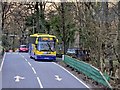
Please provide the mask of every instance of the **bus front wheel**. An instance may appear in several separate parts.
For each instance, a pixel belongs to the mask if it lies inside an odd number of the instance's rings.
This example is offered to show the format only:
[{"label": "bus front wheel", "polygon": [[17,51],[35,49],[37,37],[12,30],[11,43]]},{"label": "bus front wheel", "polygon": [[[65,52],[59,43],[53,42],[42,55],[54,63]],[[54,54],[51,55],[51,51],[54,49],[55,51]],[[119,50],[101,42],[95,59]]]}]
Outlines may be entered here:
[{"label": "bus front wheel", "polygon": [[32,58],[34,57],[30,56],[31,59],[34,59]]},{"label": "bus front wheel", "polygon": [[34,57],[35,61],[37,61],[37,57],[34,53]]}]

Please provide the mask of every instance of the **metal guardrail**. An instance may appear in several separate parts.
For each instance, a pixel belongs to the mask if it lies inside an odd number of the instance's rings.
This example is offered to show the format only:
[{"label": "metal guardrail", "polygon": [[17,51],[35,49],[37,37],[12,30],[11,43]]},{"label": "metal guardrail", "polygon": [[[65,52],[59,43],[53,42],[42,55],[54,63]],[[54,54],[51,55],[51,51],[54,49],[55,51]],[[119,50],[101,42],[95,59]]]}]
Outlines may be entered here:
[{"label": "metal guardrail", "polygon": [[80,61],[69,56],[65,55],[64,57],[64,61],[63,59],[64,63],[65,63],[75,69],[83,73],[90,78],[91,78],[95,81],[109,88],[112,88],[108,81],[109,78],[103,75],[101,71],[98,70],[98,69],[91,65],[82,61]]}]

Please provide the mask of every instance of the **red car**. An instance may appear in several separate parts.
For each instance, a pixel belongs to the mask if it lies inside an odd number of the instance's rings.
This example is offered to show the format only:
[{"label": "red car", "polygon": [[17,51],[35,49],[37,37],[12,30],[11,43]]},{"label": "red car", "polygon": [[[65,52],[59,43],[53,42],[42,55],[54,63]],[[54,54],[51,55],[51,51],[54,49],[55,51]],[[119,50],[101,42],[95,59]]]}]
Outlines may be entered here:
[{"label": "red car", "polygon": [[28,49],[26,45],[20,45],[19,52],[28,52]]}]

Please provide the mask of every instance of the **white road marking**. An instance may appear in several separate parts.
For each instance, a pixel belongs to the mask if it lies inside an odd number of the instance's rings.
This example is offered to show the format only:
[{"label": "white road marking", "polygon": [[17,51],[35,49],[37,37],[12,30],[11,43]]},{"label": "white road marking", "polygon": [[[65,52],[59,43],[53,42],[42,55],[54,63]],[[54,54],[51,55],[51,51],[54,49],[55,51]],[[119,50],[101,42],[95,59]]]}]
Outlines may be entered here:
[{"label": "white road marking", "polygon": [[26,79],[24,77],[18,76],[13,77],[15,78],[15,82],[19,82],[21,78],[22,79]]},{"label": "white road marking", "polygon": [[7,54],[14,54],[11,52],[7,52]]},{"label": "white road marking", "polygon": [[[20,54],[28,63],[32,69],[35,75],[37,74],[35,70],[32,66],[30,62],[28,62],[28,61],[24,56]],[[43,88],[43,86],[41,82],[39,77],[37,77],[37,80],[39,84],[40,88]]]},{"label": "white road marking", "polygon": [[86,84],[79,79],[74,75],[66,69],[58,64],[54,62],[51,62],[54,64],[58,66],[67,72],[80,82],[85,86],[88,88],[89,88]]},{"label": "white road marking", "polygon": [[29,61],[25,58],[24,57],[25,61]]},{"label": "white road marking", "polygon": [[19,54],[15,52],[14,52],[11,54]]},{"label": "white road marking", "polygon": [[32,66],[30,62],[27,63],[31,66]]},{"label": "white road marking", "polygon": [[23,56],[19,53],[19,54],[21,57]]},{"label": "white road marking", "polygon": [[40,88],[43,88],[43,86],[38,76],[37,78],[38,82],[40,86]]},{"label": "white road marking", "polygon": [[3,64],[5,60],[6,53],[5,51],[3,58],[0,69],[0,73],[2,70]]},{"label": "white road marking", "polygon": [[36,73],[36,72],[34,68],[32,66],[32,69],[34,73],[35,75]]},{"label": "white road marking", "polygon": [[25,57],[21,54],[19,54],[19,55],[25,59]]},{"label": "white road marking", "polygon": [[55,79],[59,81],[63,80],[62,79],[59,75],[55,75]]}]

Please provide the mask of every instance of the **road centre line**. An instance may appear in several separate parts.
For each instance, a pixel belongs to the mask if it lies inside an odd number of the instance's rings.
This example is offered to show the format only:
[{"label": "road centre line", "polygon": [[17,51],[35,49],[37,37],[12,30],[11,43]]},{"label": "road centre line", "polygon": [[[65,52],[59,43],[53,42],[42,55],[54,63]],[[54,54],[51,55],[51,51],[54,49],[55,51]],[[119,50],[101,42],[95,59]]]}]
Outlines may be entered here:
[{"label": "road centre line", "polygon": [[32,69],[34,73],[35,75],[36,73],[36,72],[34,68],[32,66]]},{"label": "road centre line", "polygon": [[3,58],[0,69],[0,73],[2,70],[2,69],[5,59],[6,53],[5,51]]},{"label": "road centre line", "polygon": [[32,69],[34,73],[37,77],[37,80],[39,84],[40,88],[43,88],[43,86],[40,79],[37,75],[36,71],[35,70],[30,63],[31,62],[28,62],[28,61],[23,55],[19,54],[26,60],[27,60],[28,64],[29,64]]},{"label": "road centre line", "polygon": [[27,62],[29,61],[25,58],[24,57],[25,61],[27,61]]},{"label": "road centre line", "polygon": [[41,82],[39,77],[37,77],[37,78],[40,88],[43,88],[43,86]]},{"label": "road centre line", "polygon": [[25,57],[21,54],[19,54],[19,55],[25,59]]},{"label": "road centre line", "polygon": [[24,58],[23,55],[19,54],[20,56]]},{"label": "road centre line", "polygon": [[64,70],[76,79],[80,82],[85,86],[88,88],[89,88],[86,84],[74,75],[66,69],[58,64],[54,62],[51,62],[54,64],[58,66]]},{"label": "road centre line", "polygon": [[24,58],[24,56],[20,54],[23,58]]},{"label": "road centre line", "polygon": [[32,66],[30,63],[30,62],[27,63],[31,66]]}]

